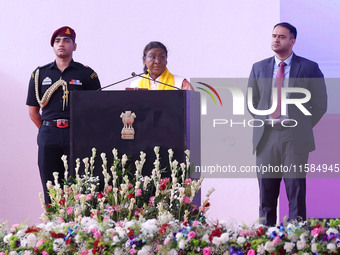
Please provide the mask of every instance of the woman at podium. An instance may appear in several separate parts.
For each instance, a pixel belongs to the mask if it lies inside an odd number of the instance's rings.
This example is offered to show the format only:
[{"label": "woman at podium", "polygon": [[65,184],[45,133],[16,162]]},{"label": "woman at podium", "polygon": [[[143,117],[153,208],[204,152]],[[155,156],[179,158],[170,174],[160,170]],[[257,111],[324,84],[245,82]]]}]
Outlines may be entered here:
[{"label": "woman at podium", "polygon": [[144,47],[143,56],[143,60],[145,75],[136,80],[131,83],[131,88],[138,88],[152,90],[172,90],[176,89],[189,90],[193,90],[191,85],[185,78],[175,75],[171,74],[167,68],[167,48],[161,42],[153,41]]}]

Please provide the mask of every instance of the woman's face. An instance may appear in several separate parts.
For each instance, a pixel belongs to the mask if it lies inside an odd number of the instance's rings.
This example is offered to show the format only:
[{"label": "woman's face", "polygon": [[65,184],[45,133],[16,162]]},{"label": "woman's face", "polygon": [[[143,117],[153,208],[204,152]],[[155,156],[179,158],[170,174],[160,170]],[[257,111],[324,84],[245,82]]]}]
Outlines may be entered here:
[{"label": "woman's face", "polygon": [[146,54],[145,58],[143,58],[143,64],[149,69],[150,75],[151,77],[155,79],[158,77],[165,71],[167,63],[167,57],[166,53],[163,49],[159,48],[151,48]]}]

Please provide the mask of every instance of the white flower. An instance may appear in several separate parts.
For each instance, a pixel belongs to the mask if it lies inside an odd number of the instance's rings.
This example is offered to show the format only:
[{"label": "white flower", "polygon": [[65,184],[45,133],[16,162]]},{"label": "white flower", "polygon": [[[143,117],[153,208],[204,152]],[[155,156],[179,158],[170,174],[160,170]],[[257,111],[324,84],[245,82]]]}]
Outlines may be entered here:
[{"label": "white flower", "polygon": [[317,248],[318,244],[317,243],[313,243],[311,247],[312,248],[312,252],[314,253],[318,253],[319,251],[318,246]]},{"label": "white flower", "polygon": [[135,223],[134,221],[128,221],[124,223],[124,227],[127,229],[132,227],[136,224]]},{"label": "white flower", "polygon": [[117,255],[123,255],[124,254],[122,250],[123,249],[117,248],[114,250],[114,254]]},{"label": "white flower", "polygon": [[12,251],[8,254],[11,255],[17,255],[19,254],[15,251]]},{"label": "white flower", "polygon": [[258,254],[262,254],[261,255],[266,253],[265,249],[263,245],[264,244],[262,244],[258,246],[257,251]]},{"label": "white flower", "polygon": [[269,238],[273,232],[278,233],[279,233],[279,229],[276,227],[271,227],[267,230],[266,234]]},{"label": "white flower", "polygon": [[146,232],[150,233],[158,231],[157,222],[157,220],[155,219],[151,219],[141,224],[143,234],[145,232]]},{"label": "white flower", "polygon": [[182,239],[178,242],[178,246],[180,249],[184,249],[186,245],[186,241],[183,239]]},{"label": "white flower", "polygon": [[336,248],[336,245],[333,243],[329,243],[328,245],[327,243],[327,248],[330,252],[334,252]]},{"label": "white flower", "polygon": [[155,156],[156,155],[160,154],[159,153],[160,147],[159,146],[155,146],[154,149]]},{"label": "white flower", "polygon": [[185,150],[185,153],[188,158],[190,158],[190,150]]},{"label": "white flower", "polygon": [[37,239],[36,235],[32,233],[28,234],[24,240],[26,241],[25,244],[26,245],[23,245],[23,242],[21,242],[22,246],[25,246],[25,247],[30,248],[34,248],[38,240]]},{"label": "white flower", "polygon": [[112,153],[114,157],[114,159],[117,159],[118,157],[118,151],[115,147],[112,151]]},{"label": "white flower", "polygon": [[89,231],[94,228],[98,229],[102,229],[101,228],[99,225],[98,221],[95,220],[95,219],[88,217],[84,217],[83,219],[82,217],[81,223],[84,228],[84,229]]},{"label": "white flower", "polygon": [[295,246],[295,244],[290,242],[286,242],[284,245],[284,249],[285,249],[287,253],[291,253],[293,249]]},{"label": "white flower", "polygon": [[220,237],[221,240],[223,244],[224,244],[229,241],[229,233],[223,233]]},{"label": "white flower", "polygon": [[295,233],[291,233],[293,234],[289,234],[287,237],[288,239],[295,243],[296,241],[297,243],[298,237]]},{"label": "white flower", "polygon": [[136,254],[141,255],[147,255],[152,254],[152,247],[149,245],[144,245],[142,249],[138,251],[138,253]]},{"label": "white flower", "polygon": [[327,235],[330,235],[330,233],[336,234],[339,233],[338,230],[333,228],[329,228],[326,232]]},{"label": "white flower", "polygon": [[10,238],[10,237],[14,234],[10,233],[3,238],[4,243],[8,243]]},{"label": "white flower", "polygon": [[215,188],[213,187],[209,189],[206,195],[206,197],[209,197],[215,190]]},{"label": "white flower", "polygon": [[114,245],[120,242],[120,240],[118,236],[116,234],[113,238],[113,245]]},{"label": "white flower", "polygon": [[177,251],[173,249],[169,250],[171,251],[168,251],[167,255],[178,255]]},{"label": "white flower", "polygon": [[25,234],[25,230],[22,229],[20,230],[16,233],[16,235],[19,239],[20,238],[24,236]]},{"label": "white flower", "polygon": [[59,239],[55,239],[53,243],[53,250],[58,253],[59,252],[60,252],[66,248],[66,245],[63,239],[61,238],[57,238]]},{"label": "white flower", "polygon": [[246,241],[245,237],[242,236],[237,238],[237,242],[240,246],[241,245],[246,242]]},{"label": "white flower", "polygon": [[274,252],[275,251],[275,247],[273,243],[271,241],[267,241],[265,244],[264,249],[270,253]]},{"label": "white flower", "polygon": [[122,166],[124,167],[125,166],[128,159],[127,155],[125,154],[123,154],[121,162],[122,162]]},{"label": "white flower", "polygon": [[161,212],[158,217],[159,223],[160,224],[164,224],[169,222],[174,219],[173,218],[174,216],[168,211],[163,211],[165,212]]},{"label": "white flower", "polygon": [[46,185],[47,189],[52,189],[53,187],[52,183],[49,179],[49,181],[47,181]]},{"label": "white flower", "polygon": [[216,236],[214,238],[213,236],[212,242],[214,245],[219,246],[223,243],[222,242],[220,238]]},{"label": "white flower", "polygon": [[168,153],[170,158],[172,158],[174,154],[174,153],[172,149],[168,149]]},{"label": "white flower", "polygon": [[25,250],[22,254],[21,252],[21,255],[33,255],[33,252],[31,251],[26,250],[26,252]]},{"label": "white flower", "polygon": [[206,234],[202,237],[202,240],[208,242],[206,243],[210,243],[209,236],[210,235]]},{"label": "white flower", "polygon": [[183,237],[183,234],[179,232],[176,234],[176,237],[177,241]]},{"label": "white flower", "polygon": [[126,234],[124,229],[120,227],[116,227],[116,231],[118,234],[120,238],[124,238],[125,234]]},{"label": "white flower", "polygon": [[307,238],[309,234],[309,232],[305,232],[300,235],[300,240],[306,242],[307,242]]},{"label": "white flower", "polygon": [[298,250],[302,250],[308,247],[307,246],[307,245],[305,241],[300,240],[300,242],[299,240],[296,244]]}]

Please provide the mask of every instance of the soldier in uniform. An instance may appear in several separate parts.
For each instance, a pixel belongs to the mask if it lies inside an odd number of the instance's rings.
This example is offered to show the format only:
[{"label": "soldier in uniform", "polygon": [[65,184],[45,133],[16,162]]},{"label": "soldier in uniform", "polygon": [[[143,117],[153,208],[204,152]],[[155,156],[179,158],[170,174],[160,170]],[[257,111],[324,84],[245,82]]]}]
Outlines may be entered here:
[{"label": "soldier in uniform", "polygon": [[46,186],[48,180],[53,181],[53,172],[58,172],[61,180],[64,176],[64,167],[61,159],[62,155],[69,155],[70,147],[70,133],[69,126],[73,124],[69,122],[70,112],[69,91],[76,90],[96,90],[100,88],[100,83],[97,74],[90,68],[74,61],[72,56],[77,46],[75,42],[76,34],[72,28],[66,26],[58,29],[52,34],[51,43],[56,57],[55,61],[44,66],[38,68],[33,72],[29,84],[27,102],[30,117],[39,130],[37,141],[39,147],[38,154],[38,162],[44,193],[45,203],[49,204],[50,200]]}]

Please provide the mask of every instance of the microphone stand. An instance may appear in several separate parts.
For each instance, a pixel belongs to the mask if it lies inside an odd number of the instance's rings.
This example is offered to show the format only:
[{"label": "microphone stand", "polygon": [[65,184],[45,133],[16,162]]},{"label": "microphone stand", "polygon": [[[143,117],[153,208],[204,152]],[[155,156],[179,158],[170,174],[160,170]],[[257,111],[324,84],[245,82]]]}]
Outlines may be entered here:
[{"label": "microphone stand", "polygon": [[181,89],[171,85],[155,80],[148,78],[144,76],[141,75],[143,74],[147,74],[147,71],[146,73],[136,74],[134,71],[131,75],[134,77],[138,76],[142,78],[150,80],[164,85],[177,89],[177,90],[181,90]]},{"label": "microphone stand", "polygon": [[144,72],[140,74],[136,74],[133,72],[131,77],[124,79],[114,83],[101,88],[97,89],[97,91],[100,91],[104,89],[115,85],[120,83],[131,79],[136,77],[137,76],[144,77],[140,75],[142,75],[146,73]]}]

